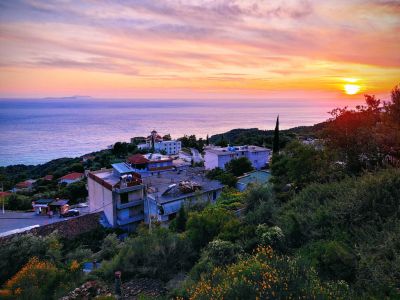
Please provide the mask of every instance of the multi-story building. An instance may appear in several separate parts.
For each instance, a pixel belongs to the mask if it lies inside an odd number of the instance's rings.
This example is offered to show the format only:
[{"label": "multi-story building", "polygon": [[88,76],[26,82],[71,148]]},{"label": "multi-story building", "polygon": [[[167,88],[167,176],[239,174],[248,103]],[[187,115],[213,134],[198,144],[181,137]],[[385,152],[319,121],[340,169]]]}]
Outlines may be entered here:
[{"label": "multi-story building", "polygon": [[190,206],[200,202],[207,202],[214,203],[223,187],[218,181],[211,181],[205,178],[203,169],[193,169],[182,171],[170,171],[140,174],[128,163],[112,164],[113,169],[95,171],[88,174],[89,205],[90,212],[103,211],[108,222],[113,227],[120,227],[129,230],[134,230],[139,223],[145,221],[147,224],[153,220],[166,224],[174,218],[182,205]]},{"label": "multi-story building", "polygon": [[182,147],[181,146],[181,141],[175,140],[166,140],[164,141],[162,137],[156,132],[158,131],[153,130],[150,135],[146,138],[146,142],[138,145],[138,148],[142,150],[153,150],[156,152],[165,152],[165,154],[169,155],[173,155],[178,154]]},{"label": "multi-story building", "polygon": [[182,205],[188,207],[202,203],[214,203],[222,190],[223,186],[219,181],[210,180],[205,177],[204,168],[189,168],[183,171],[172,171],[160,173],[160,175],[143,178],[143,182],[147,185],[147,195],[145,203],[145,207],[146,223],[150,222],[150,219],[165,224],[174,219]]},{"label": "multi-story building", "polygon": [[181,145],[181,141],[175,140],[172,140],[168,141],[162,141],[155,143],[155,147],[154,147],[156,152],[164,152],[168,155],[175,155],[179,153],[179,150],[180,152],[182,148]]},{"label": "multi-story building", "polygon": [[104,169],[88,173],[89,208],[90,212],[98,212],[103,211],[108,222],[113,227],[120,227],[129,230],[135,229],[138,224],[144,220],[144,207],[145,187],[139,174],[127,163],[118,163],[112,165],[112,169]]},{"label": "multi-story building", "polygon": [[232,160],[237,158],[244,157],[248,158],[254,168],[258,170],[265,167],[268,163],[271,152],[270,149],[257,146],[230,146],[226,147],[211,147],[205,149],[205,168],[209,170],[219,167],[219,168],[224,169],[226,164]]}]

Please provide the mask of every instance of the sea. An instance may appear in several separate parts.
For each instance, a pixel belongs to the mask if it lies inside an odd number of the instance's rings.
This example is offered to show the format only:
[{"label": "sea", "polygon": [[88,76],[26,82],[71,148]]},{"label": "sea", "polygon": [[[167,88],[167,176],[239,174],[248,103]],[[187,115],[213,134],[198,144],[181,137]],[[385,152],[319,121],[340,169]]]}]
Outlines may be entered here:
[{"label": "sea", "polygon": [[106,148],[118,141],[128,142],[133,136],[147,136],[154,128],[162,135],[170,133],[173,138],[194,134],[197,138],[224,132],[237,128],[256,128],[269,130],[274,128],[277,114],[280,118],[280,128],[285,129],[305,125],[312,125],[330,118],[328,112],[337,107],[349,106],[353,107],[361,102],[353,100],[349,102],[342,101],[293,99],[237,100],[161,100],[73,99],[0,99],[0,166],[19,164],[37,165],[61,157],[75,157]]}]

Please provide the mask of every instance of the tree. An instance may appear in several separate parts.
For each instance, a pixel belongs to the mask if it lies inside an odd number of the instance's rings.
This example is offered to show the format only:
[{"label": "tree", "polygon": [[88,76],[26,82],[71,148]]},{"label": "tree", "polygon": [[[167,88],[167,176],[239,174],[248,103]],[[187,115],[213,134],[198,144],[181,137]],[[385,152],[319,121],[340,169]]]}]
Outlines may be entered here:
[{"label": "tree", "polygon": [[241,158],[233,159],[225,165],[226,170],[235,176],[240,176],[249,171],[253,170],[253,168],[251,162],[245,157],[239,157]]},{"label": "tree", "polygon": [[120,142],[116,142],[118,143],[115,143],[112,149],[112,154],[113,154],[120,157],[126,155],[128,151],[128,143]]},{"label": "tree", "polygon": [[278,115],[276,120],[276,124],[274,132],[273,145],[273,154],[278,154],[279,152],[279,146],[280,148],[279,142],[280,144],[279,137],[279,115]]},{"label": "tree", "polygon": [[80,163],[76,163],[72,164],[69,168],[69,172],[78,172],[82,173],[84,172],[84,168],[82,164]]},{"label": "tree", "polygon": [[70,184],[63,188],[60,193],[63,198],[69,199],[72,203],[76,203],[83,200],[88,196],[88,192],[86,188],[86,185],[84,181],[79,181]]},{"label": "tree", "polygon": [[8,197],[8,201],[6,201],[6,203],[5,207],[9,210],[27,210],[32,208],[32,205],[31,200],[29,197],[22,195],[13,194]]},{"label": "tree", "polygon": [[101,246],[101,249],[96,255],[99,260],[107,260],[112,258],[118,251],[121,247],[121,244],[116,234],[112,232],[112,234],[107,235],[104,239]]},{"label": "tree", "polygon": [[218,146],[223,147],[227,147],[228,145],[228,143],[225,139],[224,135],[221,135],[221,137],[220,141],[215,144]]},{"label": "tree", "polygon": [[187,217],[186,212],[183,205],[181,205],[180,209],[177,216],[175,225],[176,227],[176,231],[179,232],[184,232],[186,228]]},{"label": "tree", "polygon": [[209,143],[209,136],[207,133],[206,140],[206,144],[208,147]]},{"label": "tree", "polygon": [[163,140],[165,141],[169,141],[173,139],[172,138],[170,134],[167,134],[163,136]]},{"label": "tree", "polygon": [[235,187],[237,182],[237,178],[231,173],[225,171],[218,167],[207,172],[206,177],[213,180],[219,180],[221,183],[230,187]]},{"label": "tree", "polygon": [[193,212],[189,214],[189,218],[187,224],[187,235],[189,239],[190,239],[195,250],[198,251],[206,245],[215,237],[223,231],[225,225],[231,220],[235,218],[233,214],[221,208],[217,207],[211,207],[211,206],[199,212]]}]

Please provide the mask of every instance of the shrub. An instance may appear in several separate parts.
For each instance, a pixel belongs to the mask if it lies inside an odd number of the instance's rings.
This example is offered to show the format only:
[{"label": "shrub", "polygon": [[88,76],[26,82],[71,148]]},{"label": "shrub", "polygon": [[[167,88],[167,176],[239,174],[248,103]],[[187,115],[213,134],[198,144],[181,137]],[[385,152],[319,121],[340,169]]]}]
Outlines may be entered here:
[{"label": "shrub", "polygon": [[46,237],[39,237],[29,234],[14,237],[7,244],[3,244],[0,248],[0,283],[1,283],[13,276],[21,267],[27,263],[30,257],[38,257],[38,259],[46,259],[56,263],[58,262],[61,256],[61,248],[62,246],[56,233],[53,233]]},{"label": "shrub", "polygon": [[239,261],[225,268],[217,267],[207,274],[204,274],[199,281],[188,287],[183,297],[193,299],[333,299],[348,299],[350,295],[348,286],[342,282],[332,282],[324,283],[320,282],[315,272],[311,269],[306,267],[297,261],[286,257],[277,256],[270,247],[259,247],[253,256]]},{"label": "shrub", "polygon": [[233,214],[221,208],[215,207],[207,207],[206,209],[200,212],[194,212],[190,213],[187,225],[187,235],[193,246],[196,251],[198,251],[205,246],[215,237],[222,232],[224,227],[228,222],[234,218]]},{"label": "shrub", "polygon": [[6,282],[5,286],[17,299],[47,299],[52,294],[61,278],[62,273],[57,269],[55,265],[47,261],[41,260],[33,256],[23,268],[9,280]]},{"label": "shrub", "polygon": [[114,272],[118,270],[122,272],[124,278],[145,276],[143,277],[159,278],[163,280],[171,279],[177,273],[188,269],[191,265],[193,257],[193,252],[188,241],[181,236],[164,228],[154,228],[151,232],[144,229],[140,231],[137,237],[127,239],[124,243],[119,252],[109,261],[105,261],[97,272],[97,274],[106,280],[112,280],[114,277]]},{"label": "shrub", "polygon": [[250,160],[246,157],[239,157],[241,158],[233,159],[225,165],[226,171],[234,175],[235,176],[240,176],[252,170],[253,170],[252,164],[251,164]]},{"label": "shrub", "polygon": [[32,203],[30,197],[29,197],[22,195],[13,194],[8,197],[8,198],[5,205],[6,209],[11,210],[27,210],[32,209]]}]

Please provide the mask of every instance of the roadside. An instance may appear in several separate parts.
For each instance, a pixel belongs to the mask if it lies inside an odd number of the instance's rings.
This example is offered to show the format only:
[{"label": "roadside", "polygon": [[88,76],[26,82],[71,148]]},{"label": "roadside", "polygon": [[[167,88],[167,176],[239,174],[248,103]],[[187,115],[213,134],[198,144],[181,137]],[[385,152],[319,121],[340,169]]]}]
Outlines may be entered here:
[{"label": "roadside", "polygon": [[[25,212],[9,211],[5,211],[5,213],[0,212],[0,235],[5,236],[14,233],[10,231],[19,230],[25,231],[23,229],[29,230],[33,226],[42,226],[62,221],[68,219],[74,218],[75,217],[61,218],[57,215],[56,215],[51,218],[47,216],[41,216],[37,215],[33,212]],[[80,215],[84,215],[89,212],[89,208],[87,207],[82,208],[76,207],[79,211]]]}]

